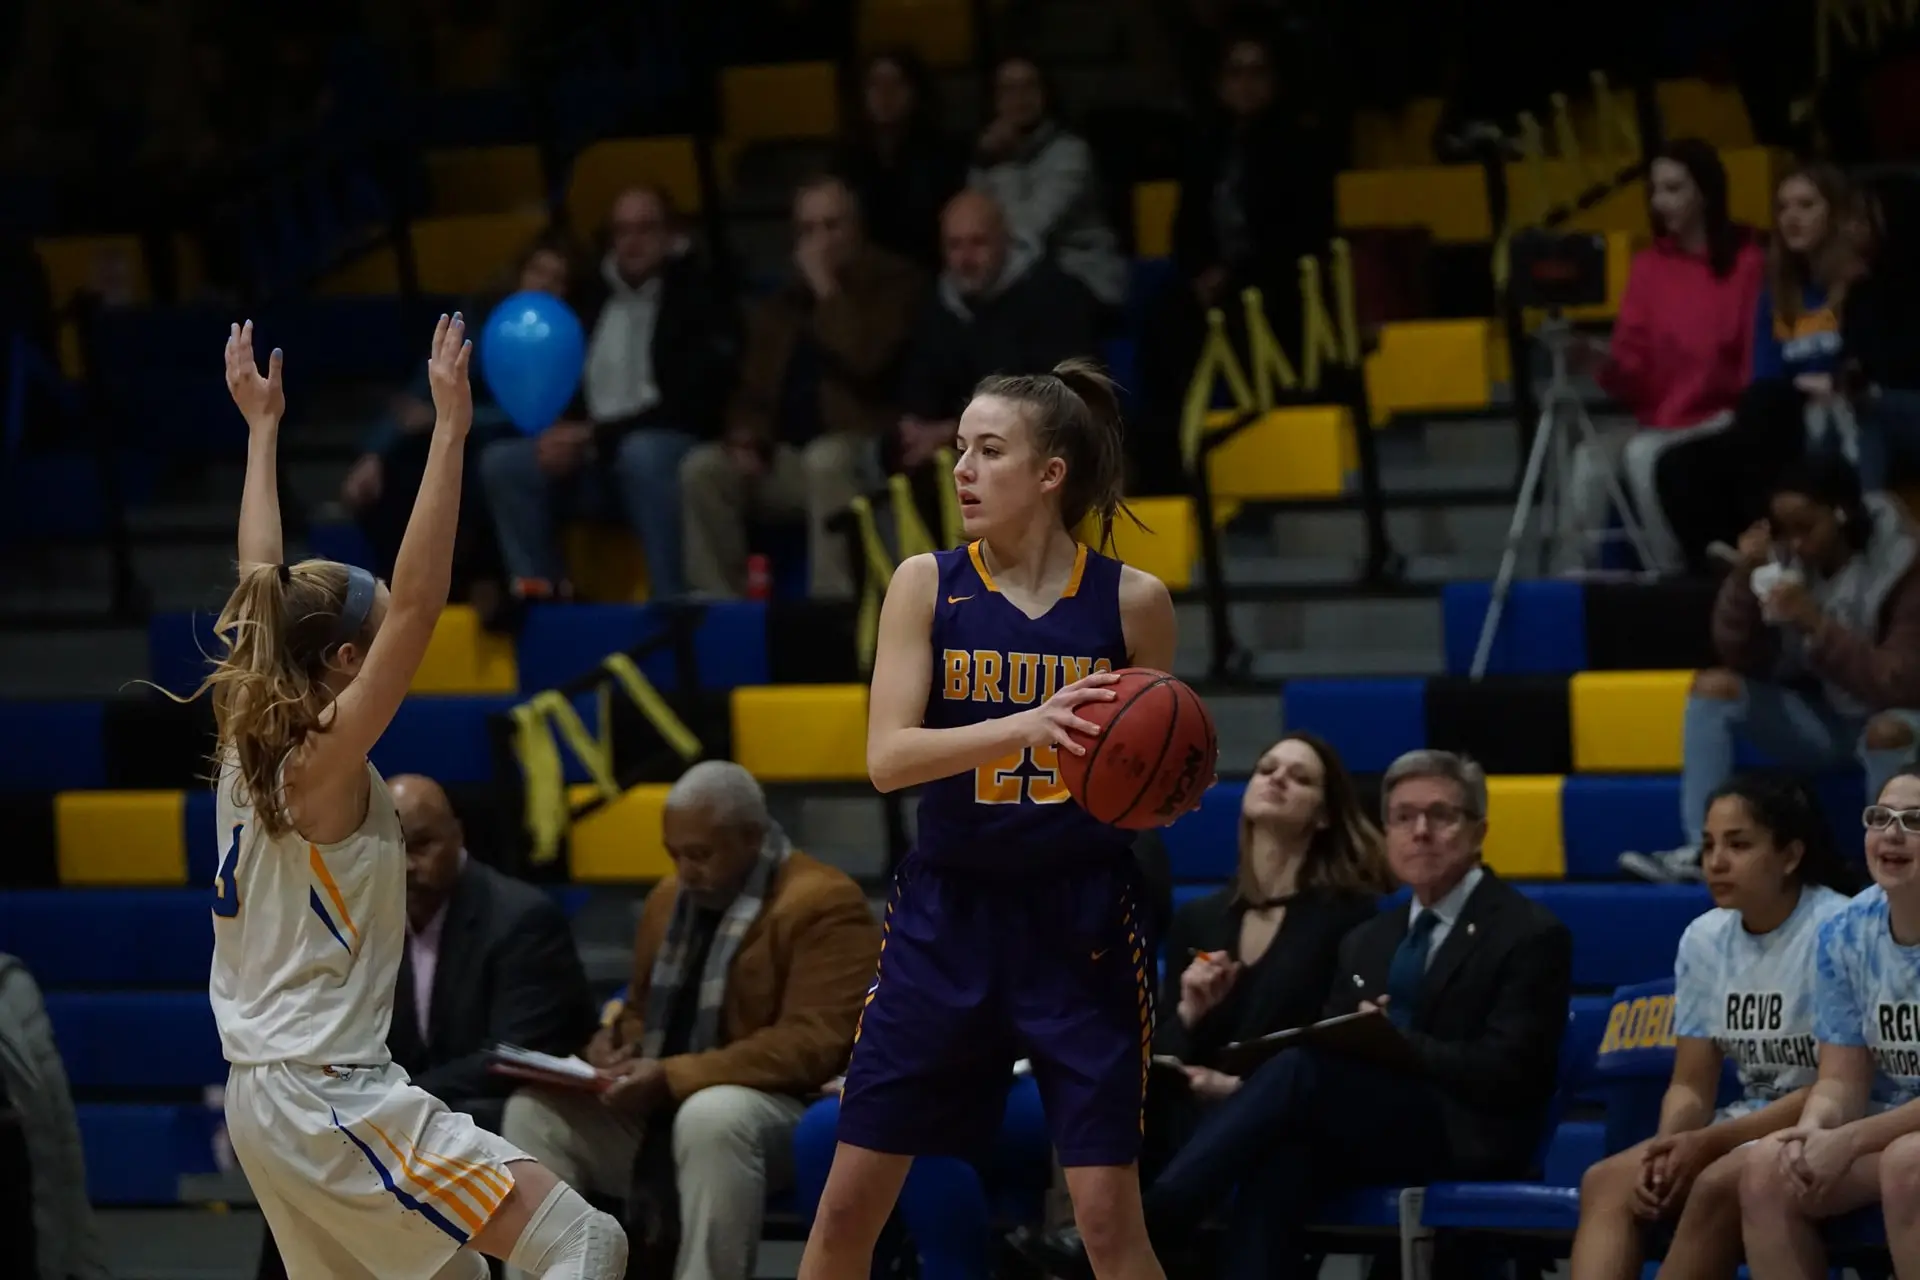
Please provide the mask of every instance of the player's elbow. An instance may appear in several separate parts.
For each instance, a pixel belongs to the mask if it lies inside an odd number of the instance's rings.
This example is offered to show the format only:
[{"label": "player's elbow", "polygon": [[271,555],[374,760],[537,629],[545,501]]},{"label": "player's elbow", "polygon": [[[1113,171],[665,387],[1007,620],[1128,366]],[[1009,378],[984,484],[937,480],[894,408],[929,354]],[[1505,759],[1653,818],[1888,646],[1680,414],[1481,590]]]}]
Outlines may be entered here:
[{"label": "player's elbow", "polygon": [[914,780],[907,774],[908,764],[899,748],[902,735],[897,731],[870,732],[866,753],[870,781],[876,790],[884,794],[901,790],[912,785]]}]

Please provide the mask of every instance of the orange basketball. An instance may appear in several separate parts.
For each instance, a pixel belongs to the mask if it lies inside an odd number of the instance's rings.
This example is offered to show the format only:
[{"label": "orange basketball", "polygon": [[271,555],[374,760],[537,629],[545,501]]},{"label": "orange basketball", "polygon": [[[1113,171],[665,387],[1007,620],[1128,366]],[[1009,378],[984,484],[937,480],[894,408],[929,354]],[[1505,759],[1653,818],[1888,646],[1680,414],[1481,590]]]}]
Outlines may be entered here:
[{"label": "orange basketball", "polygon": [[1074,799],[1099,821],[1127,829],[1146,829],[1168,825],[1197,802],[1201,790],[1212,780],[1217,757],[1217,736],[1207,708],[1189,686],[1166,672],[1130,667],[1117,672],[1113,700],[1082,703],[1075,713],[1102,728],[1097,736],[1078,735],[1088,748],[1084,756],[1061,750],[1058,755],[1059,772]]}]

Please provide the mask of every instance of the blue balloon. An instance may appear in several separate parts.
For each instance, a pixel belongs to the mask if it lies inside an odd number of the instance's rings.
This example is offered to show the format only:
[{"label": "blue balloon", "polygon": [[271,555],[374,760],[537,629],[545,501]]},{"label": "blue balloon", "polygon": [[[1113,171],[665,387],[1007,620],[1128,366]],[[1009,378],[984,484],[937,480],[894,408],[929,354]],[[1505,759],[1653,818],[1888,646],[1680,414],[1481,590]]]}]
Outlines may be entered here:
[{"label": "blue balloon", "polygon": [[536,434],[554,423],[572,399],[580,383],[584,365],[585,339],[580,321],[565,302],[544,292],[519,292],[503,300],[488,317],[479,346],[481,372],[494,397],[514,425],[527,434]]}]

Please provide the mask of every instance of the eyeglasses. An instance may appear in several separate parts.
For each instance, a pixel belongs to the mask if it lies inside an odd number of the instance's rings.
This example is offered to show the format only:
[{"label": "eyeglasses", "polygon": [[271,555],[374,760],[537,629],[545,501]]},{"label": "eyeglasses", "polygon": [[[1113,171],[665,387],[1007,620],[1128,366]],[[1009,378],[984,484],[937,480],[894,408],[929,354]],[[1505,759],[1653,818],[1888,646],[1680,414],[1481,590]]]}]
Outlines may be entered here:
[{"label": "eyeglasses", "polygon": [[1863,826],[1870,830],[1887,830],[1897,821],[1902,831],[1907,834],[1920,836],[1920,809],[1895,810],[1885,805],[1873,805],[1865,808],[1862,815]]},{"label": "eyeglasses", "polygon": [[1451,831],[1471,816],[1463,809],[1454,805],[1439,803],[1427,807],[1397,806],[1389,809],[1386,818],[1388,827],[1405,828],[1413,827],[1423,818],[1435,832]]}]

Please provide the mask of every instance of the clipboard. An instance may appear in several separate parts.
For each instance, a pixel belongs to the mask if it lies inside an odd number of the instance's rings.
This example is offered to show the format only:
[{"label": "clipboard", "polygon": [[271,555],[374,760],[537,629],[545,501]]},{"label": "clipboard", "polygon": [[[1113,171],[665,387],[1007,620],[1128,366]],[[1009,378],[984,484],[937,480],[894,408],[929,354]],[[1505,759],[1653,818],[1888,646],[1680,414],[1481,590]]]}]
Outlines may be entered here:
[{"label": "clipboard", "polygon": [[579,1058],[561,1058],[509,1045],[495,1045],[491,1051],[490,1073],[562,1090],[598,1094],[606,1092],[612,1082]]},{"label": "clipboard", "polygon": [[1285,1049],[1309,1046],[1387,1067],[1411,1067],[1415,1065],[1410,1044],[1384,1013],[1377,1011],[1358,1011],[1295,1028],[1289,1028],[1252,1040],[1227,1045],[1217,1053],[1217,1068],[1243,1078]]}]

